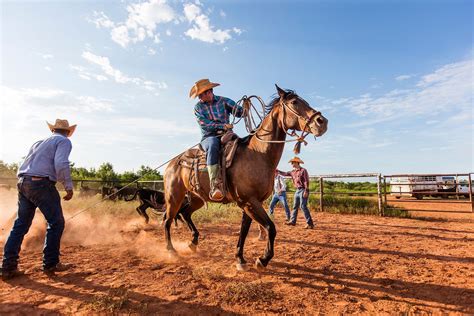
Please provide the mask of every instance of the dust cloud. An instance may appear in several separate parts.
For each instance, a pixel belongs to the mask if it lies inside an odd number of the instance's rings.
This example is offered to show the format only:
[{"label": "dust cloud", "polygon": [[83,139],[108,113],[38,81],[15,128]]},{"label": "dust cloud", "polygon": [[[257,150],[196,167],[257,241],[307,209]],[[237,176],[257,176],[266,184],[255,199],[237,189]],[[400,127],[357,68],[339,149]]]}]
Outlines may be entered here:
[{"label": "dust cloud", "polygon": [[[136,202],[108,202],[97,205],[92,212],[85,212],[71,219],[72,215],[99,201],[99,197],[83,199],[75,197],[70,201],[61,201],[66,223],[61,243],[62,247],[69,246],[82,246],[94,248],[94,245],[109,245],[118,251],[133,254],[154,261],[168,261],[169,257],[165,247],[163,229],[155,218],[153,224],[146,225],[141,217],[135,212]],[[17,211],[17,190],[1,190],[0,195],[0,225],[1,229],[0,240],[1,251],[12,227]],[[47,225],[42,213],[37,209],[32,225],[22,245],[22,251],[42,251]],[[186,242],[173,241],[177,250],[186,252],[188,248]],[[114,212],[110,210],[116,205],[119,210]]]}]

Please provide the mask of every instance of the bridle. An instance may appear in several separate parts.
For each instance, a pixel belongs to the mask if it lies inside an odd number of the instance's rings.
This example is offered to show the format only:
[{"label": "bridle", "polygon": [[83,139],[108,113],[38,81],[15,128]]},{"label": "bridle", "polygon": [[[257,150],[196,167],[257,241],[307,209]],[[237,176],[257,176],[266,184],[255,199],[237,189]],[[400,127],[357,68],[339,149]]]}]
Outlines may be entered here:
[{"label": "bridle", "polygon": [[[319,122],[317,120],[320,116],[322,112],[316,111],[308,117],[301,115],[285,102],[284,102],[282,96],[279,101],[278,101],[282,109],[282,114],[280,117],[280,124],[286,135],[295,138],[288,140],[267,140],[261,139],[257,133],[260,129],[261,125],[254,129],[249,129],[249,124],[251,128],[253,120],[251,114],[250,108],[255,108],[250,100],[255,97],[261,104],[264,109],[265,105],[261,98],[257,96],[251,96],[249,97],[245,96],[237,103],[239,104],[243,101],[243,106],[246,111],[246,125],[247,129],[251,135],[255,135],[256,139],[262,142],[269,143],[280,143],[295,142],[294,151],[297,155],[301,148],[301,144],[307,145],[307,141],[305,139],[310,133],[310,131],[306,131],[307,127],[313,122],[320,126]],[[287,116],[287,112],[291,112],[298,120],[301,127],[301,120],[304,124],[304,125],[299,136],[295,129],[292,130],[286,126],[285,121]],[[257,110],[256,112],[260,119],[262,119]]]}]

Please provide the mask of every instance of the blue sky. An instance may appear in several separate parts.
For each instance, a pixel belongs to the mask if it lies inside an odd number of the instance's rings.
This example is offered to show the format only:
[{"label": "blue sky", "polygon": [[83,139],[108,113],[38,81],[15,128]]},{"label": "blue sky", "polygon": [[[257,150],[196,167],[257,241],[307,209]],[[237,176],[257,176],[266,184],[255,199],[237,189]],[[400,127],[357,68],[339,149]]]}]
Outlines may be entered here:
[{"label": "blue sky", "polygon": [[[473,170],[473,1],[249,1],[149,1],[57,1],[1,2],[1,71],[0,158],[7,162],[19,162],[34,141],[49,136],[45,121],[63,117],[78,125],[70,159],[79,166],[97,167],[103,162],[111,162],[118,171],[138,169],[140,165],[157,166],[200,140],[200,133],[193,114],[194,101],[188,98],[189,90],[195,81],[204,77],[222,84],[214,92],[237,100],[244,95],[257,94],[268,102],[275,92],[274,84],[294,90],[329,119],[329,131],[316,141],[311,139],[300,155],[311,174],[371,172],[394,173],[468,172]],[[287,162],[293,155],[290,144],[285,149],[279,168],[289,169]],[[236,129],[243,137],[245,133],[241,126]]]}]

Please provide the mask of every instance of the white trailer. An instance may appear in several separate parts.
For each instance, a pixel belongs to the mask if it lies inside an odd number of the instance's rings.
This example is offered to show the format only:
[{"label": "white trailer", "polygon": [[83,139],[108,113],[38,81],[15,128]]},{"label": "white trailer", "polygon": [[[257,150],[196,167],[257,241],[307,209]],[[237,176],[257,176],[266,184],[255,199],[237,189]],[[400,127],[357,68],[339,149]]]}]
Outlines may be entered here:
[{"label": "white trailer", "polygon": [[390,194],[398,199],[402,197],[414,197],[421,200],[425,196],[435,195],[438,191],[438,185],[437,181],[436,176],[410,176],[408,177],[396,177],[391,179],[390,184]]}]

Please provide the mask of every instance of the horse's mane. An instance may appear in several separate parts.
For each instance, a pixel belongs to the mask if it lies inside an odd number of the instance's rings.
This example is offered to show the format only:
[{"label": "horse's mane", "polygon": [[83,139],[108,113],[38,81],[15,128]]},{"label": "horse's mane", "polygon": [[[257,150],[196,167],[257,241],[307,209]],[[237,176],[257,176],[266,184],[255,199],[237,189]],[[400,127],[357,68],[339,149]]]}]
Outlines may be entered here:
[{"label": "horse's mane", "polygon": [[[275,94],[271,96],[273,99],[265,106],[265,110],[264,117],[265,117],[271,112],[275,105],[279,102],[280,98],[281,97],[277,94]],[[284,89],[285,92],[288,93],[288,97],[296,97],[298,96],[296,92],[293,90],[288,89]]]},{"label": "horse's mane", "polygon": [[[273,109],[280,99],[280,96],[277,94],[273,94],[275,95],[271,95],[272,99],[269,103],[265,105],[262,121],[262,122],[255,127],[248,136],[244,137],[246,143],[253,135],[251,134],[256,131],[259,128],[263,121],[269,114]],[[288,94],[289,97],[298,97],[298,96],[294,90],[286,89],[283,90]]]}]

